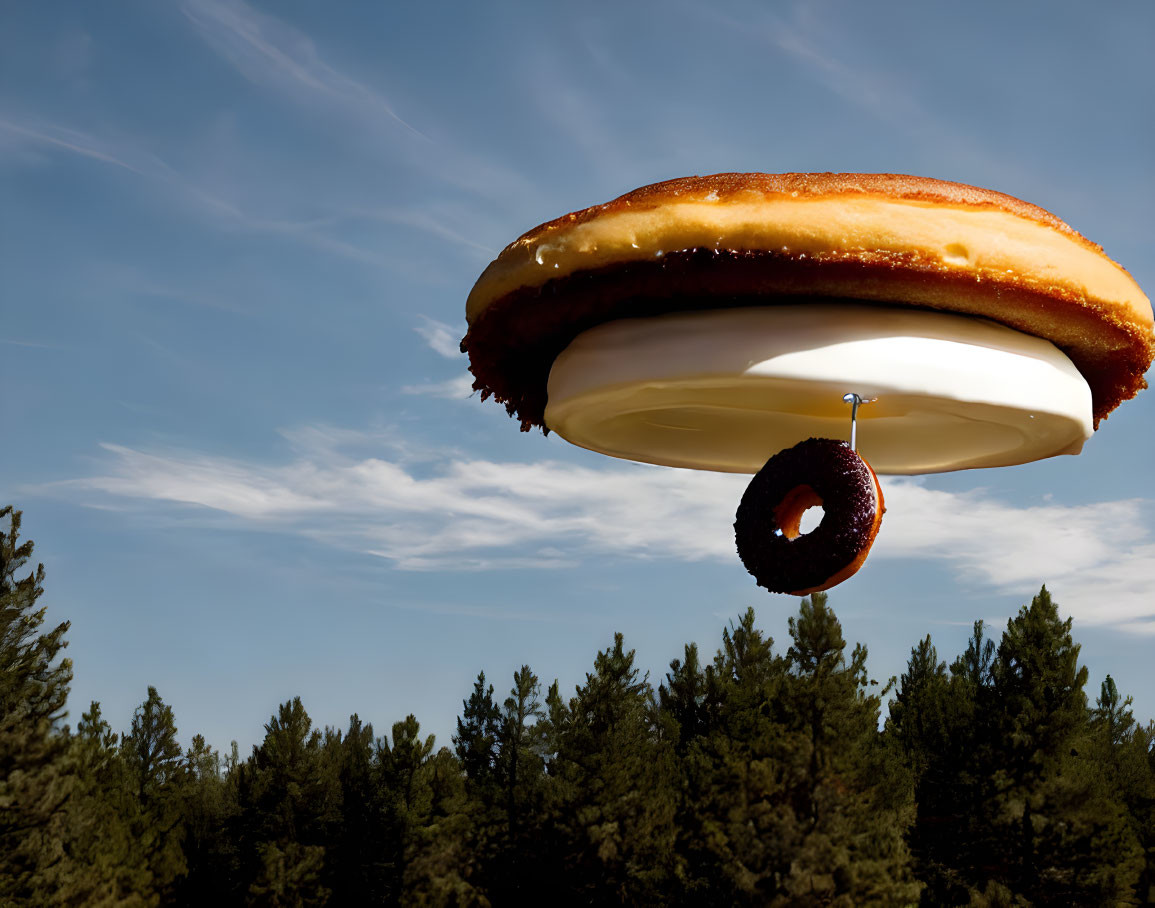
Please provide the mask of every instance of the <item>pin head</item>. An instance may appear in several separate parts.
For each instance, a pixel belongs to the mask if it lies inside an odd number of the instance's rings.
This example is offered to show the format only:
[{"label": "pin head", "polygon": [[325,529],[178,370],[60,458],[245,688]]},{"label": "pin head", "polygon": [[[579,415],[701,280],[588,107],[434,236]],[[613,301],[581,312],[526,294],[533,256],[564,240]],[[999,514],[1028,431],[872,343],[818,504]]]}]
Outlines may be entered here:
[{"label": "pin head", "polygon": [[852,451],[856,451],[857,412],[859,405],[866,401],[861,396],[853,392],[844,393],[842,400],[847,403],[851,403],[851,428],[849,444]]}]

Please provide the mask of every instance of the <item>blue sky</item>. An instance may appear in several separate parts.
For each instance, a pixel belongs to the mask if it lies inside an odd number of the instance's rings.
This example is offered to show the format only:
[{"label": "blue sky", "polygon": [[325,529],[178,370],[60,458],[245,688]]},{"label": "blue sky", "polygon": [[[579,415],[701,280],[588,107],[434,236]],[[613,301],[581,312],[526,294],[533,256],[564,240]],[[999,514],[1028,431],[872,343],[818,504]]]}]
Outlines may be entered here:
[{"label": "blue sky", "polygon": [[[522,662],[570,691],[618,629],[656,680],[691,639],[712,653],[725,623],[753,604],[763,628],[781,642],[798,600],[763,594],[736,561],[730,525],[745,479],[617,462],[536,434],[522,434],[499,406],[469,396],[464,360],[457,352],[469,287],[500,248],[534,224],[663,178],[724,171],[894,171],[961,181],[1008,192],[1054,211],[1124,264],[1149,294],[1154,286],[1155,5],[973,4],[742,3],[428,4],[127,0],[121,3],[6,4],[0,16],[0,232],[0,499],[25,510],[25,529],[46,565],[49,619],[72,621],[73,719],[95,698],[121,729],[152,683],[173,707],[184,741],[198,731],[223,750],[233,738],[247,751],[279,703],[298,694],[317,723],[343,726],[354,710],[382,732],[411,710],[443,745],[479,668],[504,692]],[[911,646],[928,631],[949,663],[978,617],[1003,624],[1045,582],[1074,624],[1094,696],[1109,671],[1144,719],[1155,717],[1155,497],[1148,482],[1155,394],[1147,392],[1115,412],[1079,455],[1008,469],[884,481],[889,509],[868,566],[830,595],[848,640],[867,643],[875,678],[901,673]]]}]

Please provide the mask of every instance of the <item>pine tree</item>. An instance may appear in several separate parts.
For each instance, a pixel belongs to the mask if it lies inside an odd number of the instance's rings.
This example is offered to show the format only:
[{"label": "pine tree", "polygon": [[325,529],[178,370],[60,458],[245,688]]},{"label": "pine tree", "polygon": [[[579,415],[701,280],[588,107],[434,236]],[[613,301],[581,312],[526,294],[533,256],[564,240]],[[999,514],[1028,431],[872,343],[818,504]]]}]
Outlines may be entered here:
[{"label": "pine tree", "polygon": [[[960,835],[966,798],[959,802],[959,762],[971,749],[956,747],[956,735],[973,731],[969,723],[964,730],[954,727],[951,720],[959,711],[958,702],[964,698],[969,706],[971,700],[957,687],[952,691],[952,681],[928,634],[911,652],[906,672],[901,676],[895,699],[891,700],[884,736],[887,746],[896,751],[912,773],[917,814],[907,834],[915,875],[924,884],[923,905],[950,904],[965,896],[966,888],[946,863],[968,841]],[[977,622],[968,651],[977,670],[971,676],[978,684],[984,672],[978,666],[986,649],[988,660],[993,658],[993,643],[983,640],[982,622]]]},{"label": "pine tree", "polygon": [[136,792],[142,807],[152,804],[181,777],[182,770],[182,750],[177,739],[177,729],[172,708],[163,702],[154,686],[149,686],[147,699],[134,713],[130,732],[122,737],[121,747],[135,782]]},{"label": "pine tree", "polygon": [[430,735],[422,739],[418,720],[411,714],[402,721],[392,724],[391,739],[383,738],[378,741],[377,761],[383,804],[387,893],[387,904],[402,904],[408,861],[413,857],[418,831],[429,817],[433,804],[433,794],[425,768],[434,750],[435,737]]},{"label": "pine tree", "polygon": [[17,576],[32,557],[33,542],[20,540],[21,512],[8,505],[0,510],[0,521],[8,519],[8,531],[0,531],[0,901],[15,904],[38,904],[51,884],[49,874],[59,858],[59,843],[47,835],[49,824],[62,809],[73,792],[74,780],[67,768],[67,740],[54,727],[62,719],[72,673],[71,660],[59,658],[70,623],[66,622],[42,631],[46,609],[36,605],[43,592],[44,570],[42,563],[24,577]]},{"label": "pine tree", "polygon": [[179,878],[186,874],[187,868],[181,847],[182,838],[180,797],[183,778],[182,750],[177,740],[177,730],[172,708],[163,702],[155,687],[149,685],[147,698],[134,712],[130,732],[121,736],[120,750],[136,805],[122,807],[138,838],[137,847],[145,857],[153,877],[153,886],[163,899],[170,896]]},{"label": "pine tree", "polygon": [[555,762],[561,745],[561,741],[568,729],[571,721],[569,706],[560,693],[558,681],[555,679],[548,689],[545,704],[545,718],[540,722],[541,729],[542,755],[548,766]]},{"label": "pine tree", "polygon": [[479,848],[486,850],[484,887],[496,904],[514,904],[532,899],[531,890],[527,883],[534,871],[533,853],[540,834],[539,822],[543,796],[544,746],[542,721],[544,717],[540,682],[527,664],[514,673],[512,689],[501,707],[499,722],[497,776],[500,786],[500,819],[496,819],[492,812],[479,814],[478,821],[486,826],[478,830]]},{"label": "pine tree", "polygon": [[893,703],[887,735],[907,756],[916,776],[917,818],[908,835],[919,878],[924,882],[923,904],[1003,904],[1022,898],[1041,905],[1122,903],[1135,873],[1136,846],[1128,840],[1123,811],[1113,800],[1090,754],[1088,712],[1083,691],[1087,671],[1078,665],[1078,647],[1070,637],[1070,620],[1062,622],[1046,588],[1009,623],[997,648],[978,621],[965,652],[953,663],[947,683],[927,640],[914,651],[898,702]]},{"label": "pine tree", "polygon": [[1120,904],[1147,904],[1152,900],[1151,883],[1155,866],[1155,775],[1150,746],[1153,738],[1133,720],[1130,696],[1122,697],[1113,678],[1108,674],[1100,687],[1100,695],[1090,716],[1089,727],[1076,744],[1075,762],[1090,777],[1089,784],[1100,802],[1107,801],[1106,810],[1117,817],[1119,823],[1097,833],[1100,840],[1104,833],[1115,838],[1113,853],[1117,883],[1117,897]]},{"label": "pine tree", "polygon": [[755,627],[755,612],[751,609],[722,633],[722,645],[711,664],[701,668],[694,645],[685,647],[685,660],[674,660],[659,697],[678,752],[677,852],[681,902],[705,905],[769,904],[776,896],[780,879],[789,871],[798,839],[789,795],[791,772],[802,744],[800,735],[787,731],[778,713],[786,679],[786,661],[772,653],[772,642]]},{"label": "pine tree", "polygon": [[514,674],[514,684],[503,704],[499,728],[499,771],[504,790],[508,829],[511,837],[517,838],[520,815],[536,779],[540,778],[543,768],[541,736],[536,724],[543,716],[540,694],[541,688],[539,680],[526,664]]},{"label": "pine tree", "polygon": [[1034,904],[1125,904],[1138,872],[1137,847],[1128,833],[1125,812],[1102,782],[1104,775],[1089,756],[1090,715],[1083,690],[1088,672],[1078,664],[1079,646],[1071,639],[1071,620],[1062,621],[1046,587],[1008,623],[997,650],[978,621],[966,652],[954,662],[942,710],[945,728],[941,734],[927,733],[921,743],[934,755],[919,783],[918,822],[912,831],[912,844],[926,888],[923,904],[1009,904],[1018,899]]},{"label": "pine tree", "polygon": [[987,636],[984,622],[976,619],[966,650],[951,665],[945,736],[936,790],[924,783],[920,788],[919,814],[928,813],[934,823],[918,826],[923,838],[919,845],[920,858],[932,871],[923,903],[933,905],[938,897],[949,896],[948,905],[970,897],[969,892],[990,890],[990,877],[985,868],[990,868],[1003,847],[991,832],[997,789],[994,772],[1001,759],[1001,741],[996,726],[997,696],[994,690],[993,668],[996,648],[995,641]]},{"label": "pine tree", "polygon": [[1142,867],[1134,886],[1138,904],[1155,904],[1155,720],[1142,727],[1136,726],[1130,740],[1126,746],[1126,762],[1131,771],[1127,775],[1128,782],[1123,794],[1142,854]]},{"label": "pine tree", "polygon": [[1086,718],[1086,699],[1083,691],[1087,678],[1087,668],[1078,665],[1079,646],[1071,639],[1071,618],[1061,622],[1055,605],[1045,585],[1029,607],[1023,607],[1016,618],[1010,620],[1002,638],[992,670],[999,707],[1005,770],[1011,785],[1028,786],[1037,783],[1074,733],[1081,728]]},{"label": "pine tree", "polygon": [[299,697],[279,706],[278,711],[265,726],[265,737],[241,772],[237,787],[244,831],[244,851],[250,898],[265,900],[266,904],[282,904],[289,885],[298,886],[301,904],[311,904],[329,896],[323,881],[329,827],[338,821],[339,799],[337,774],[322,760],[322,734],[314,727]]},{"label": "pine tree", "polygon": [[909,760],[918,781],[929,768],[932,772],[936,757],[944,747],[946,695],[949,679],[945,662],[940,661],[929,634],[912,650],[906,673],[901,675],[895,699],[890,702],[886,733],[901,749]]},{"label": "pine tree", "polygon": [[1108,674],[1102,684],[1100,695],[1092,712],[1091,722],[1098,732],[1113,746],[1118,746],[1130,736],[1134,726],[1134,719],[1130,708],[1134,699],[1130,695],[1121,700],[1117,686],[1112,676]]},{"label": "pine tree", "polygon": [[402,811],[420,811],[429,793],[422,788],[420,772],[433,751],[435,740],[433,734],[421,739],[420,724],[411,713],[405,720],[393,724],[391,740],[383,739],[380,743],[379,758],[388,789]]},{"label": "pine tree", "polygon": [[1050,818],[1038,817],[1042,782],[1054,772],[1086,717],[1086,700],[1083,692],[1088,670],[1078,665],[1079,648],[1070,637],[1071,620],[1060,621],[1056,606],[1044,586],[1029,607],[1025,606],[1007,624],[992,667],[997,739],[1000,743],[1000,766],[994,771],[998,802],[1008,807],[1014,818],[1010,822],[995,820],[1001,863],[997,881],[1033,900],[1042,894],[1041,862],[1047,859],[1039,853],[1040,824]]},{"label": "pine tree", "polygon": [[881,697],[868,691],[872,685],[865,668],[867,649],[859,643],[846,663],[841,625],[828,605],[826,593],[816,593],[801,602],[799,615],[788,622],[792,642],[786,657],[789,673],[783,718],[788,727],[804,736],[809,751],[803,778],[791,794],[795,813],[801,819],[801,841],[787,877],[783,881],[784,901],[793,904],[826,904],[836,898],[855,904],[895,904],[912,902],[920,889],[911,875],[909,855],[901,833],[909,818],[912,799],[908,781],[882,745],[877,731]]},{"label": "pine tree", "polygon": [[879,697],[869,694],[865,648],[857,647],[848,665],[841,629],[823,594],[802,601],[799,615],[789,623],[792,643],[785,657],[774,654],[773,641],[758,630],[752,609],[723,632],[722,644],[711,665],[700,669],[694,648],[686,647],[686,661],[674,660],[660,695],[679,750],[682,781],[678,809],[679,902],[703,905],[895,904],[915,899],[918,888],[911,877],[901,831],[910,810],[909,782],[897,762],[881,745],[877,730]]},{"label": "pine tree", "polygon": [[30,539],[19,543],[22,513],[7,505],[0,510],[0,520],[8,518],[9,530],[0,535],[0,648],[0,718],[9,721],[17,719],[26,724],[60,720],[72,677],[70,659],[55,660],[67,643],[64,638],[70,626],[70,622],[63,622],[45,633],[40,632],[47,609],[35,607],[43,591],[44,567],[41,563],[23,579],[16,576],[32,556],[34,545]]},{"label": "pine tree", "polygon": [[94,701],[83,715],[70,742],[70,759],[76,775],[76,788],[54,830],[57,840],[62,843],[64,855],[58,867],[54,895],[59,904],[107,907],[118,906],[152,906],[160,903],[160,895],[148,857],[139,846],[142,836],[139,809],[127,767],[118,745],[118,736],[102,717],[100,704]]},{"label": "pine tree", "polygon": [[419,772],[422,786],[428,793],[428,809],[421,817],[413,816],[406,853],[402,902],[406,905],[422,905],[489,906],[490,902],[485,892],[483,864],[489,851],[479,839],[485,835],[478,825],[477,802],[468,798],[461,763],[449,748],[442,748],[423,763]]},{"label": "pine tree", "polygon": [[594,669],[565,706],[552,686],[547,701],[550,734],[556,736],[557,752],[550,765],[552,801],[549,816],[553,828],[555,857],[564,861],[567,891],[558,895],[565,903],[620,903],[645,904],[659,901],[672,878],[674,863],[674,778],[671,746],[659,736],[655,697],[647,680],[634,665],[635,652],[624,650],[622,634],[615,634],[614,646],[597,654]]},{"label": "pine tree", "polygon": [[335,735],[333,744],[340,790],[340,822],[331,837],[326,862],[326,885],[331,891],[334,904],[360,905],[379,904],[385,893],[385,845],[382,814],[384,806],[376,778],[373,726],[363,724],[359,716],[355,714],[350,717],[349,727],[344,736]]},{"label": "pine tree", "polygon": [[481,788],[493,784],[498,755],[497,751],[500,722],[500,712],[493,699],[493,685],[486,686],[483,670],[478,676],[469,700],[463,702],[463,715],[457,719],[457,731],[453,738],[457,754],[472,785]]},{"label": "pine tree", "polygon": [[202,734],[196,734],[183,755],[179,793],[181,824],[184,834],[183,850],[188,870],[186,877],[179,883],[174,901],[178,904],[192,906],[226,903],[240,886],[240,850],[230,834],[239,816],[234,780],[222,771],[225,765],[219,752],[209,746]]},{"label": "pine tree", "polygon": [[[478,800],[469,796],[463,764],[452,751],[444,747],[433,754],[434,736],[420,737],[420,725],[412,714],[392,727],[392,741],[381,740],[378,753],[381,775],[385,788],[385,816],[389,833],[384,852],[391,858],[390,888],[385,899],[390,904],[487,906],[484,863],[492,856]],[[498,792],[496,784],[487,784],[483,790],[490,796]],[[490,699],[480,679],[478,687],[483,699]]]},{"label": "pine tree", "polygon": [[937,663],[931,671],[929,663],[937,660],[924,645],[914,650],[908,667],[910,696],[897,708],[897,721],[888,731],[891,743],[897,742],[908,758],[916,781],[917,812],[908,837],[918,878],[923,884],[922,905],[966,904],[973,898],[997,898],[982,868],[989,867],[996,845],[989,832],[988,814],[993,808],[995,789],[991,773],[999,758],[992,716],[994,712],[993,671],[996,649],[994,641],[987,637],[983,620],[975,621],[965,651],[951,664],[949,679],[944,687]]},{"label": "pine tree", "polygon": [[697,644],[691,643],[684,646],[684,660],[673,659],[665,682],[659,688],[659,702],[663,717],[672,722],[675,729],[678,754],[684,754],[690,743],[700,738],[707,730],[705,678],[700,663]]}]

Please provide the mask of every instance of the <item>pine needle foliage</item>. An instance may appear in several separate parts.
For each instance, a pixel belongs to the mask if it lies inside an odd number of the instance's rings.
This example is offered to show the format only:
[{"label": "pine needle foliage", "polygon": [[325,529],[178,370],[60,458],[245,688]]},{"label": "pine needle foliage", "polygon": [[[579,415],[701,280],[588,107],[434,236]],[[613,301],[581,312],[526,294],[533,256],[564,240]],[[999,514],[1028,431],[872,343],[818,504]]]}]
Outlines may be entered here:
[{"label": "pine needle foliage", "polygon": [[656,688],[618,633],[568,696],[522,664],[501,698],[482,670],[463,700],[451,747],[439,747],[413,714],[393,723],[384,737],[354,714],[345,728],[317,727],[299,697],[279,705],[247,759],[234,743],[222,754],[196,732],[183,744],[174,711],[151,685],[126,730],[114,730],[94,701],[71,730],[62,723],[72,666],[62,655],[68,623],[46,623],[43,566],[31,567],[32,543],[19,537],[21,513],[10,507],[0,514],[0,756],[0,906],[338,906],[669,905],[673,906],[1132,905],[1155,904],[1155,723],[1137,723],[1131,698],[1107,674],[1092,705],[1072,626],[1045,587],[995,634],[980,620],[954,661],[941,656],[929,634],[916,642],[902,676],[883,686],[868,676],[866,647],[848,644],[827,595],[815,592],[784,623],[784,645],[776,645],[749,609],[722,629],[715,649],[688,642]]}]

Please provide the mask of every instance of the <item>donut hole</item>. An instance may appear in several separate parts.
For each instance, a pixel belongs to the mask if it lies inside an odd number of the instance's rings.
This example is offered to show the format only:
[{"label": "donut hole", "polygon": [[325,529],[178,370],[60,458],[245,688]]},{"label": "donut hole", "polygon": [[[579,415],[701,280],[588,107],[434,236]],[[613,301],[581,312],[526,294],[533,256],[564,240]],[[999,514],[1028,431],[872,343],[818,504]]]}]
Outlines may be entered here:
[{"label": "donut hole", "polygon": [[816,505],[805,510],[801,516],[799,523],[799,531],[800,535],[805,535],[817,529],[826,513],[821,506]]},{"label": "donut hole", "polygon": [[788,492],[774,509],[774,519],[777,529],[775,534],[791,539],[795,539],[816,529],[824,515],[823,500],[809,484],[801,484]]}]

